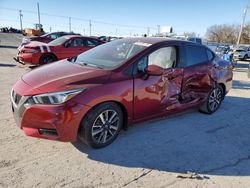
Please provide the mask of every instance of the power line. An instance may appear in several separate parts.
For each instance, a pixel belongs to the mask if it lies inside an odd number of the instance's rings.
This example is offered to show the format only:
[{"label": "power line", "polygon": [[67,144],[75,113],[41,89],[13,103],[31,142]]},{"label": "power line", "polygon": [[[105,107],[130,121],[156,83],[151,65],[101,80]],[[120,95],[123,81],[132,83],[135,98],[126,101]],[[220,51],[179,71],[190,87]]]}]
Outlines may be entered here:
[{"label": "power line", "polygon": [[[157,30],[157,28],[155,27],[142,26],[134,25],[128,25],[124,24],[112,23],[101,21],[95,20],[91,20],[91,24],[94,23],[108,25],[121,27],[134,28],[148,29],[149,28],[153,30]],[[42,15],[54,17],[67,18],[67,19],[70,17],[66,16],[53,14],[46,13],[42,13],[41,11],[41,14],[39,9],[39,13]],[[75,17],[71,17],[71,19],[78,20],[86,22],[89,22],[89,19]],[[3,9],[13,11],[19,11],[19,9],[4,7],[0,7],[0,9]],[[22,9],[22,12],[30,13],[35,14],[37,14],[37,12],[29,10]],[[40,18],[39,19],[40,21]]]}]

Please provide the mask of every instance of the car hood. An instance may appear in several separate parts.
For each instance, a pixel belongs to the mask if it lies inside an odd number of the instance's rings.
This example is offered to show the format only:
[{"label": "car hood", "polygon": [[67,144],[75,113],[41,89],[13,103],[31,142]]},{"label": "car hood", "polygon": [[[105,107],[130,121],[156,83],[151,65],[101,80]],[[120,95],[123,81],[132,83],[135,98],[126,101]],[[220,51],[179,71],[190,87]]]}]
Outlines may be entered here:
[{"label": "car hood", "polygon": [[89,88],[105,83],[109,78],[111,74],[111,71],[97,68],[93,67],[84,66],[70,62],[65,59],[60,61],[43,66],[33,70],[30,72],[22,76],[22,80],[34,89],[32,90],[37,92],[35,93],[31,93],[32,95],[42,93],[61,91],[79,88]]}]

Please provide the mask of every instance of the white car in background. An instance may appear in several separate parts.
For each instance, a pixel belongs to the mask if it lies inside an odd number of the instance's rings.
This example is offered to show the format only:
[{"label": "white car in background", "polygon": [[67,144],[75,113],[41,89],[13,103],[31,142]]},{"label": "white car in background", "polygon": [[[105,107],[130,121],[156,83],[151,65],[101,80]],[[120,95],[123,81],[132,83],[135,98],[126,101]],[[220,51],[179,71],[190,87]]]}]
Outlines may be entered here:
[{"label": "white car in background", "polygon": [[233,59],[236,60],[245,60],[250,57],[250,46],[238,46],[235,50],[235,51],[233,55]]}]

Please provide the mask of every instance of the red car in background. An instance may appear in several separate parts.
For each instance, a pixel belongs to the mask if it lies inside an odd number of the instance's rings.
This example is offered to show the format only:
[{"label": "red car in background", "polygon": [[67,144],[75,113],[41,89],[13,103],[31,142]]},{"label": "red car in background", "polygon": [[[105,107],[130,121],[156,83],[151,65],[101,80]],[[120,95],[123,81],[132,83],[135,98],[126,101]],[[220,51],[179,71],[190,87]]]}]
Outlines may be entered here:
[{"label": "red car in background", "polygon": [[92,37],[88,37],[77,35],[68,35],[59,38],[47,44],[45,43],[37,42],[35,41],[21,47],[16,58],[14,58],[18,63],[25,64],[42,65],[63,59],[73,57],[92,48],[104,43],[104,42],[96,38]]},{"label": "red car in background", "polygon": [[79,137],[90,146],[97,148],[106,146],[115,140],[122,128],[126,128],[132,124],[181,112],[191,108],[197,108],[204,113],[211,114],[218,110],[225,96],[232,86],[232,66],[231,62],[223,60],[208,48],[202,45],[186,41],[172,40],[164,38],[145,38],[127,38],[113,41],[99,46],[79,55],[75,58],[67,59],[34,70],[26,74],[14,85],[11,93],[12,109],[17,124],[28,136],[63,141],[75,141]]}]

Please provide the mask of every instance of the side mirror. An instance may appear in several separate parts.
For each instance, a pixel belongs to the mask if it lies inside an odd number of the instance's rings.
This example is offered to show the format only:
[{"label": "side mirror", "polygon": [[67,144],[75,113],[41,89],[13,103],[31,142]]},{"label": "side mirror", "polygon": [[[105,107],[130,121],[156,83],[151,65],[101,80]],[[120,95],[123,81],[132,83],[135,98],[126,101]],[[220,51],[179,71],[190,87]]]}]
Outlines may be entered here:
[{"label": "side mirror", "polygon": [[151,64],[153,65],[149,65],[145,70],[145,73],[149,75],[159,76],[163,74],[164,73],[164,69],[162,67],[155,65]]}]

